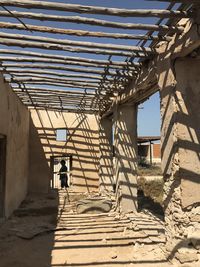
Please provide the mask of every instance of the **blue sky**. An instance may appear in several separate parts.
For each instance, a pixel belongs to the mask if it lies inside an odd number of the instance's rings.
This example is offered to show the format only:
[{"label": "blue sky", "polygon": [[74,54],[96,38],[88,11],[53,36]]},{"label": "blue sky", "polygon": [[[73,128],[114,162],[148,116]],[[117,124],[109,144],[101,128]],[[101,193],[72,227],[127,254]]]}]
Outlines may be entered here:
[{"label": "blue sky", "polygon": [[[143,136],[146,135],[160,135],[160,104],[159,95],[158,93],[153,96],[147,101],[141,105],[142,109],[139,109],[138,116],[138,134]],[[75,4],[88,5],[92,5],[110,7],[132,9],[165,9],[168,7],[168,3],[156,2],[157,1],[134,0],[90,0],[59,0],[56,2],[70,3]],[[118,29],[94,26],[69,23],[53,22],[42,22],[25,19],[22,19],[25,23],[55,27],[73,29],[79,29],[93,31],[98,31],[124,33],[145,33],[145,31],[141,31]],[[57,14],[71,16],[76,16],[96,18],[101,19],[114,21],[119,22],[140,23],[155,24],[157,20],[156,18],[120,18],[113,16],[106,16],[91,14],[83,14],[44,10],[35,10],[35,11],[48,14]],[[92,41],[100,43],[112,43],[128,45],[137,45],[139,40],[117,40],[105,38],[89,38],[73,36],[56,35],[46,34],[45,37],[56,37],[62,39],[66,39],[80,41]],[[56,51],[56,54],[62,54],[70,56],[77,56],[102,59],[107,59],[108,56],[89,54],[79,54],[61,51]],[[31,35],[33,34],[25,31],[21,31],[5,30],[5,32],[17,33],[24,34],[22,33]],[[32,51],[49,53],[53,54],[55,51],[46,51],[38,49],[24,49],[28,51],[30,50]],[[19,22],[14,19],[1,18],[1,20],[6,21],[18,23]],[[112,60],[125,60],[125,58],[113,57]],[[33,10],[17,9],[20,11],[33,12]],[[44,33],[37,32],[35,35],[44,35]],[[8,7],[11,10],[15,10],[15,8]],[[19,47],[14,47],[11,49],[19,49]],[[49,2],[55,2],[55,0],[49,0]],[[0,46],[0,48],[7,48],[4,46]],[[0,31],[4,31],[1,28]]]},{"label": "blue sky", "polygon": [[147,100],[139,106],[138,113],[138,136],[160,136],[161,117],[160,116],[160,99],[159,92],[158,92],[153,95]]}]

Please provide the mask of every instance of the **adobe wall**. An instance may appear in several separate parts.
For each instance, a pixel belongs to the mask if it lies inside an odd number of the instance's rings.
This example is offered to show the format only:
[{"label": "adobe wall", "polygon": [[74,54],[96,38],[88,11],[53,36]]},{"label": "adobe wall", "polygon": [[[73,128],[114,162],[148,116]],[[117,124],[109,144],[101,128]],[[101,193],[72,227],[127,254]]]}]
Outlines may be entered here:
[{"label": "adobe wall", "polygon": [[29,135],[29,113],[26,107],[22,104],[18,98],[13,92],[8,84],[4,82],[2,75],[0,75],[0,134],[5,135],[7,139],[6,158],[6,174],[5,197],[5,216],[8,217],[19,205],[25,197],[27,193],[28,171],[28,157]]},{"label": "adobe wall", "polygon": [[[99,127],[97,119],[95,115],[88,115],[63,112],[40,110],[31,110],[30,137],[30,164],[29,168],[30,172],[29,179],[29,192],[48,192],[50,184],[50,180],[52,175],[50,165],[51,156],[72,155],[72,171],[71,175],[73,186],[75,191],[84,192],[88,192],[97,191],[99,186]],[[69,133],[67,142],[60,142],[56,141],[56,128],[67,128]]]},{"label": "adobe wall", "polygon": [[[161,99],[162,131],[161,136],[162,150],[162,166],[165,183],[164,190],[164,197],[165,218],[167,230],[168,249],[174,253],[178,248],[187,247],[192,244],[195,248],[198,241],[200,229],[200,170],[199,166],[200,158],[200,115],[199,111],[200,101],[200,60],[196,52],[192,53],[194,49],[200,48],[200,40],[196,25],[192,26],[189,22],[186,26],[187,31],[182,40],[183,45],[177,46],[175,41],[170,45],[163,44],[158,48],[159,56],[157,62],[158,81],[160,89]],[[187,253],[194,253],[190,249]]]}]

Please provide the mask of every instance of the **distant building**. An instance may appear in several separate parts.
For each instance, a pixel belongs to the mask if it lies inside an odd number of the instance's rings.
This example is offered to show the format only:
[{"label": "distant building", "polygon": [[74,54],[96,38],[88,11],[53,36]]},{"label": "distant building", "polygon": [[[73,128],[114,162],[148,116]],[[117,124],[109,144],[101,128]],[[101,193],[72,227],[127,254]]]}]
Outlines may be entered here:
[{"label": "distant building", "polygon": [[139,163],[157,164],[161,163],[161,151],[160,136],[146,136],[142,137],[138,137],[138,159]]}]

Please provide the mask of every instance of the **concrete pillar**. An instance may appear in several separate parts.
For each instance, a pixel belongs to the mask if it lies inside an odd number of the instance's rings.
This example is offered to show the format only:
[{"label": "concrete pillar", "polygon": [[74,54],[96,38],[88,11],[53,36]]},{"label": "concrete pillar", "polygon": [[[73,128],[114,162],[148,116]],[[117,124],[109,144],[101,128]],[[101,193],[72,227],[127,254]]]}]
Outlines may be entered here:
[{"label": "concrete pillar", "polygon": [[120,205],[122,211],[126,212],[133,211],[137,211],[137,183],[136,178],[137,156],[137,110],[136,106],[129,106],[123,105],[118,107],[115,113],[115,167],[116,189],[117,198]]},{"label": "concrete pillar", "polygon": [[182,239],[188,239],[191,233],[196,231],[200,224],[200,208],[198,206],[200,202],[200,114],[199,110],[200,106],[200,59],[187,58],[177,59],[173,65],[169,62],[161,62],[158,66],[159,73],[158,78],[161,94],[161,104],[162,126],[161,132],[162,152],[162,168],[165,181],[164,194],[165,219],[166,223],[168,240],[173,244],[172,248]]},{"label": "concrete pillar", "polygon": [[99,168],[100,184],[100,191],[102,194],[113,191],[114,182],[113,179],[113,144],[112,135],[113,137],[112,130],[112,119],[110,118],[101,119],[100,124],[99,140],[100,144],[100,164]]}]

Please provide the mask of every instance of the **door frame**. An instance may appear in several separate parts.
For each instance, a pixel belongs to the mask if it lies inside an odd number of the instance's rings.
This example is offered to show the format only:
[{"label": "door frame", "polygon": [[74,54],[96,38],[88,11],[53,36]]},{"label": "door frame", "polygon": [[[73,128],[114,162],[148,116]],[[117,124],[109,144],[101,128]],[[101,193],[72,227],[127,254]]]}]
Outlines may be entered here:
[{"label": "door frame", "polygon": [[[51,189],[55,189],[54,180],[54,159],[59,158],[67,158],[65,157],[69,158],[70,172],[72,172],[72,155],[70,154],[63,154],[61,155],[52,156],[50,157],[50,161],[51,177]],[[72,182],[72,179],[71,180]],[[71,185],[72,187],[72,184]]]}]

